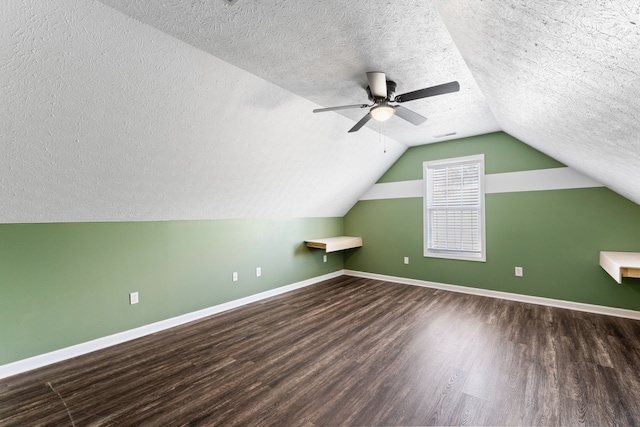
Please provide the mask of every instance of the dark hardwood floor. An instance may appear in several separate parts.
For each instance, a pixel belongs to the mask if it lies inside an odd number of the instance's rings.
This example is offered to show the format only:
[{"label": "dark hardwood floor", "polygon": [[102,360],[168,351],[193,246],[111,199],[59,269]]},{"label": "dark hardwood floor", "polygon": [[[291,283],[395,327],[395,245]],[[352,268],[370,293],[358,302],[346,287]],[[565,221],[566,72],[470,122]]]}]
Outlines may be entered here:
[{"label": "dark hardwood floor", "polygon": [[0,426],[72,425],[81,426],[123,425],[322,426],[529,425],[640,425],[640,322],[631,320],[345,276],[38,370],[0,380]]}]

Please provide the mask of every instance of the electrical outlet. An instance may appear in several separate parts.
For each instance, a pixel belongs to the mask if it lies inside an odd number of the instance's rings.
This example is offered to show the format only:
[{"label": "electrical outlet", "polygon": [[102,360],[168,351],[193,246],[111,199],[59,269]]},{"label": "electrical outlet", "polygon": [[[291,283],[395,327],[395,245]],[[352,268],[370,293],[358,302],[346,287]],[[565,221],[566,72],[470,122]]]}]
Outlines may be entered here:
[{"label": "electrical outlet", "polygon": [[515,269],[515,276],[518,277],[522,277],[523,275],[523,268],[521,267],[516,266]]},{"label": "electrical outlet", "polygon": [[256,270],[256,277],[260,277],[261,275],[261,267],[257,267]]},{"label": "electrical outlet", "polygon": [[129,298],[130,302],[131,305],[136,304],[139,302],[139,296],[138,292],[133,292],[129,294]]},{"label": "electrical outlet", "polygon": [[237,272],[233,272],[232,276],[232,280],[235,282],[236,281],[238,281],[238,274]]},{"label": "electrical outlet", "polygon": [[323,255],[323,262],[325,262],[326,264],[327,260],[327,255],[325,255],[327,254]]},{"label": "electrical outlet", "polygon": [[409,257],[404,257],[404,264],[408,265],[409,263]]}]

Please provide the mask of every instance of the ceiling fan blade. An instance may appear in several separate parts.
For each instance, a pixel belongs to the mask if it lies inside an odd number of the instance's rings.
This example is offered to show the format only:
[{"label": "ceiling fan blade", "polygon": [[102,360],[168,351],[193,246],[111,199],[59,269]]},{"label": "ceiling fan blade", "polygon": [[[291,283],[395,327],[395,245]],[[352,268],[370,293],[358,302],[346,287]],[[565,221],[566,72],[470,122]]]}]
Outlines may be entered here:
[{"label": "ceiling fan blade", "polygon": [[394,102],[400,102],[400,103],[414,100],[423,98],[455,92],[460,91],[460,84],[456,81],[443,84],[399,95],[395,97]]},{"label": "ceiling fan blade", "polygon": [[359,122],[357,122],[355,126],[348,131],[349,133],[357,131],[361,128],[372,118],[371,113],[369,113],[363,117]]},{"label": "ceiling fan blade", "polygon": [[402,106],[394,106],[395,114],[401,118],[417,126],[425,122],[428,119],[413,111]]},{"label": "ceiling fan blade", "polygon": [[315,113],[340,110],[347,109],[364,108],[371,107],[371,105],[365,104],[358,104],[354,105],[349,105],[343,106],[331,107],[316,109],[313,110],[314,114]]},{"label": "ceiling fan blade", "polygon": [[385,73],[379,72],[366,72],[370,90],[374,98],[387,98],[387,89],[386,78]]}]

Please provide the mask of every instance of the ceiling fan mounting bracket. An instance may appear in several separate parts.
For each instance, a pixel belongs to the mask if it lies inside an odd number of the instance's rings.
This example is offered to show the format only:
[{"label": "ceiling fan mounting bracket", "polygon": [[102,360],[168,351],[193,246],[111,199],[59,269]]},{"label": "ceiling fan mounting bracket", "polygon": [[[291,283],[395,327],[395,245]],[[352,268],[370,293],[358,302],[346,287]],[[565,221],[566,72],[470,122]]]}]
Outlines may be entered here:
[{"label": "ceiling fan mounting bracket", "polygon": [[392,101],[395,94],[396,89],[397,85],[394,81],[386,80],[387,90],[387,98],[377,98],[372,95],[371,91],[370,86],[366,86],[366,90],[369,100],[375,103],[378,103],[385,100]]}]

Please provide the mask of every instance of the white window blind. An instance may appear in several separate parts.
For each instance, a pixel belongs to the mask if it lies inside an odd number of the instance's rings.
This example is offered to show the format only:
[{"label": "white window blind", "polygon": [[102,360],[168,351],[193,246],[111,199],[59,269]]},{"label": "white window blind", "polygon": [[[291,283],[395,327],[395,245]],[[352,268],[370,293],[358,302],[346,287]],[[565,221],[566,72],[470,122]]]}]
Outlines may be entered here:
[{"label": "white window blind", "polygon": [[481,155],[424,163],[425,191],[425,256],[478,260],[485,261],[484,247],[484,157]]}]

